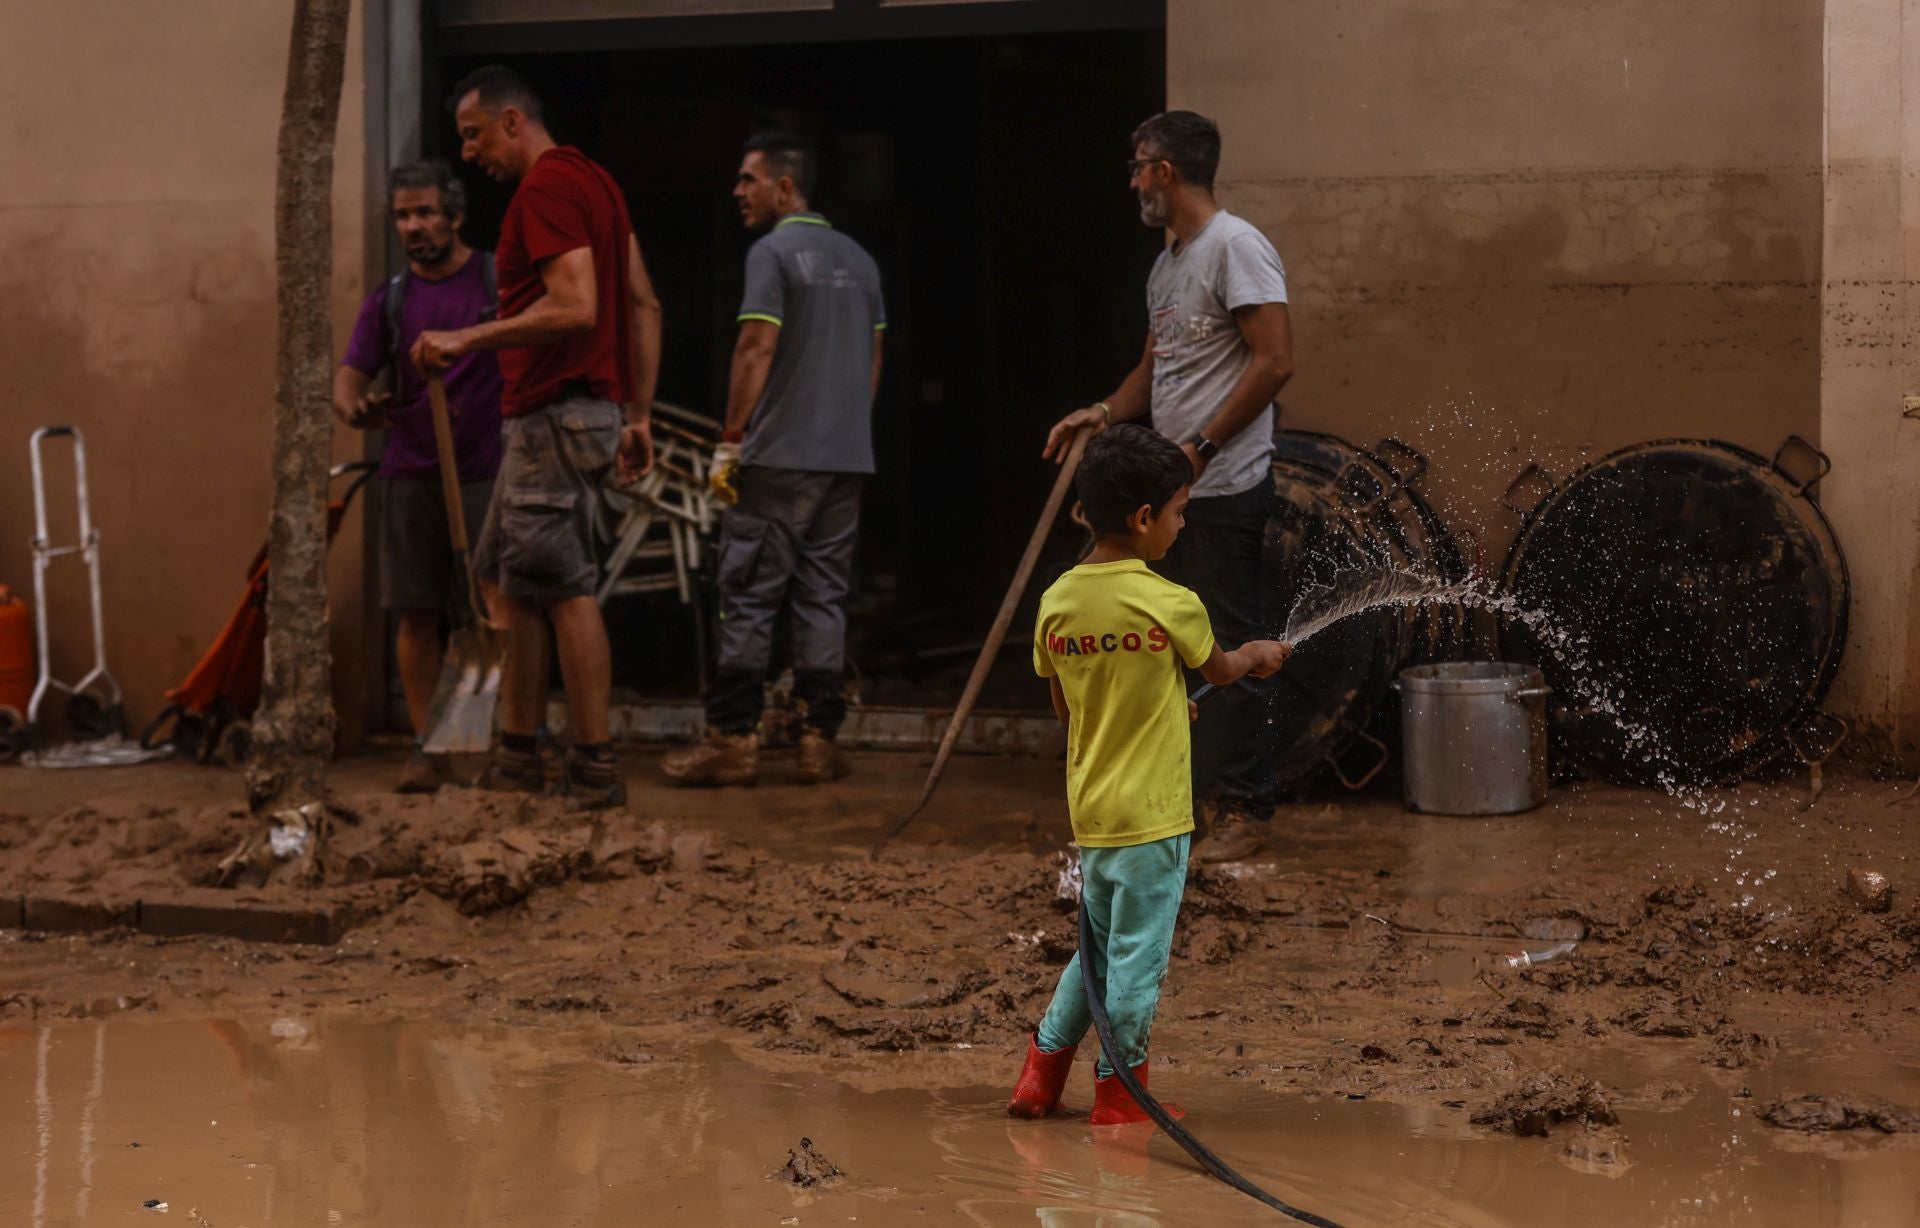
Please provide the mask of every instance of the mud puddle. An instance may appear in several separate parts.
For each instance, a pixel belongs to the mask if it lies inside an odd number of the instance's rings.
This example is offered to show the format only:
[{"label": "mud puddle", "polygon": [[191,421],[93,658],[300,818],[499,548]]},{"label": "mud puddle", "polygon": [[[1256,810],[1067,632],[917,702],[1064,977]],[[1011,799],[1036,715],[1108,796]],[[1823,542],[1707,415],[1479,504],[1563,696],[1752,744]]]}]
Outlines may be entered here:
[{"label": "mud puddle", "polygon": [[[1144,1129],[1093,1132],[1085,1122],[1087,1070],[1077,1067],[1067,1116],[1040,1123],[1008,1122],[997,1084],[926,1089],[927,1057],[875,1058],[834,1072],[776,1067],[717,1043],[688,1048],[602,1028],[474,1029],[436,1023],[370,1023],[294,1017],[141,1023],[119,1019],[0,1030],[0,1222],[38,1227],[113,1223],[254,1228],[276,1225],[1041,1224],[1057,1227],[1280,1223],[1278,1217],[1198,1173],[1167,1139]],[[1569,1159],[1569,1132],[1520,1139],[1470,1127],[1465,1110],[1275,1095],[1250,1081],[1165,1071],[1155,1085],[1189,1109],[1189,1123],[1222,1155],[1284,1198],[1350,1225],[1727,1224],[1814,1226],[1912,1223],[1920,1193],[1920,1156],[1910,1141],[1863,1134],[1818,1139],[1772,1131],[1755,1120],[1754,1106],[1773,1092],[1825,1085],[1832,1075],[1811,1058],[1716,1080],[1596,1054],[1597,1070],[1615,1087],[1645,1086],[1618,1101],[1622,1154]],[[1897,1061],[1872,1078],[1852,1067],[1854,1081],[1913,1103],[1920,1077]],[[976,1069],[965,1052],[942,1055],[944,1075]]]}]

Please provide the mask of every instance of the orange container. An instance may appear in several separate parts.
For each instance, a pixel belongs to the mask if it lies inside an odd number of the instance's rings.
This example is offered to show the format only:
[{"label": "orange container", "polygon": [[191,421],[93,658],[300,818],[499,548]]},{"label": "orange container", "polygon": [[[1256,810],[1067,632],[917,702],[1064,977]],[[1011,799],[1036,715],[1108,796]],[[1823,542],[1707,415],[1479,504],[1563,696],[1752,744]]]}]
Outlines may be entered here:
[{"label": "orange container", "polygon": [[13,708],[24,716],[30,700],[35,681],[32,621],[27,603],[14,598],[6,585],[0,585],[0,705]]}]

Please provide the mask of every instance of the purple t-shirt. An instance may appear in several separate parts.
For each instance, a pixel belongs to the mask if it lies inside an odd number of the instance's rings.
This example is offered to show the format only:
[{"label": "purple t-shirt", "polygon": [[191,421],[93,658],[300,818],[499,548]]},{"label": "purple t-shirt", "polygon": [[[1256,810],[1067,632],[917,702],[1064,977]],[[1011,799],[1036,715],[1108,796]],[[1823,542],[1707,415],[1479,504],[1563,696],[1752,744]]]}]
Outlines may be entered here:
[{"label": "purple t-shirt", "polygon": [[[421,331],[462,329],[488,318],[496,307],[488,292],[479,255],[476,251],[456,274],[436,283],[417,276],[410,277],[400,313],[401,357],[397,391],[389,415],[389,432],[379,472],[383,477],[437,478],[437,451],[425,381],[405,357]],[[481,351],[456,360],[444,375],[459,474],[463,483],[494,478],[502,454],[501,419],[502,382],[494,354]],[[371,377],[390,361],[391,349],[385,334],[386,282],[382,282],[363,302],[342,363]]]}]

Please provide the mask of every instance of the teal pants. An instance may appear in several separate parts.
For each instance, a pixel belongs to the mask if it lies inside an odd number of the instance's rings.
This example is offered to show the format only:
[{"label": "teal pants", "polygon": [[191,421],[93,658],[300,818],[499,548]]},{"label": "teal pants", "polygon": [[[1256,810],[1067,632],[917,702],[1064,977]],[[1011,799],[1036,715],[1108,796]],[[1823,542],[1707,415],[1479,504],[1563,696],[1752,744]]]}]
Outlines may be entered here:
[{"label": "teal pants", "polygon": [[[1171,944],[1186,878],[1191,835],[1185,834],[1136,846],[1082,849],[1083,889],[1081,907],[1089,912],[1094,948],[1077,952],[1063,973],[1036,1036],[1039,1048],[1047,1053],[1080,1043],[1092,1022],[1081,973],[1081,960],[1092,959],[1095,983],[1104,983],[1103,999],[1118,1045],[1130,1069],[1146,1059],[1147,1044],[1171,952]],[[1096,1071],[1103,1077],[1114,1073],[1103,1052]]]}]

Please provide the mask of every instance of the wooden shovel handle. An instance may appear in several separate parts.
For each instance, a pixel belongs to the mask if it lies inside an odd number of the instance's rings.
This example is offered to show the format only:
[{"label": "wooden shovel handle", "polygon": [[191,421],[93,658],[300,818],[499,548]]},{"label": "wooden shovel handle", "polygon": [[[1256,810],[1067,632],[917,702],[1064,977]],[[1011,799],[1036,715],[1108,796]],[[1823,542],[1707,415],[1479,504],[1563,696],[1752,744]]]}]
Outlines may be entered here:
[{"label": "wooden shovel handle", "polygon": [[461,490],[443,379],[438,372],[426,375],[441,480],[448,518],[450,540],[455,551],[462,555],[468,554],[469,548]]},{"label": "wooden shovel handle", "polygon": [[869,860],[876,860],[884,846],[927,806],[941,778],[964,724],[995,662],[1015,612],[1066,497],[1092,431],[1084,426],[1076,433],[1053,486],[956,707],[938,745],[933,762],[916,806],[893,824],[869,850]]}]

